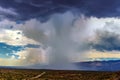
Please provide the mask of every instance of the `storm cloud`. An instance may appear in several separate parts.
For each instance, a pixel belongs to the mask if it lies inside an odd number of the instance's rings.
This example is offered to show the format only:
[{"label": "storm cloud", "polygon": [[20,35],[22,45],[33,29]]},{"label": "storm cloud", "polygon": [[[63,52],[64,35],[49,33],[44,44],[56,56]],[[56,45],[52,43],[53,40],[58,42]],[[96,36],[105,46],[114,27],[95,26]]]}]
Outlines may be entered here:
[{"label": "storm cloud", "polygon": [[[120,3],[119,0],[0,0],[0,6],[2,10],[2,11],[0,10],[1,15],[3,15],[0,17],[5,17],[10,19],[12,20],[16,20],[20,21],[27,20],[32,18],[36,18],[42,21],[43,22],[48,20],[51,16],[52,15],[58,13],[63,13],[67,11],[71,11],[74,14],[84,14],[86,16],[104,17],[118,17],[120,16],[119,11],[120,13],[120,5],[119,7]],[[4,14],[3,12],[4,10]],[[11,13],[8,13],[9,12]]]},{"label": "storm cloud", "polygon": [[[119,58],[117,55],[113,56],[114,52],[119,53],[120,49],[120,25],[120,18],[119,20],[120,12],[120,1],[118,0],[0,0],[0,39],[1,37],[0,42],[4,43],[7,45],[15,47],[16,46],[21,46],[25,48],[23,51],[23,49],[16,52],[7,59],[7,61],[3,58],[3,63],[4,61],[8,62],[10,57],[15,64],[14,65],[16,65],[16,63],[20,65],[34,65],[36,64],[41,65],[41,63],[46,65],[46,64],[54,68],[62,68],[60,67],[69,68],[77,68],[70,64],[73,63],[83,61],[88,61],[93,58],[100,58],[102,59],[104,53],[106,59],[109,58]],[[1,45],[1,49],[5,50],[7,48],[3,48]],[[108,56],[107,53],[111,53]],[[101,54],[96,56],[96,54],[100,54],[99,53]],[[13,65],[13,64],[10,63],[10,65]],[[11,52],[8,51],[10,54]],[[14,48],[9,48],[12,49]],[[6,54],[1,54],[4,55]]]}]

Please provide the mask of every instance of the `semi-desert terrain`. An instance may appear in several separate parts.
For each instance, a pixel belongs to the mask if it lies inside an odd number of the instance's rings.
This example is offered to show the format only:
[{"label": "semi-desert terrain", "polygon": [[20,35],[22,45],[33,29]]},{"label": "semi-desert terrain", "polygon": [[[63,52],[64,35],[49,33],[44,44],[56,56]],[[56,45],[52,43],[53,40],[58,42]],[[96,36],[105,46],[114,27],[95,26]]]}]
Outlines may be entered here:
[{"label": "semi-desert terrain", "polygon": [[35,69],[37,70],[29,69],[0,69],[0,80],[120,80],[120,72],[104,72],[100,71],[102,72],[96,71],[81,71],[65,70],[39,70]]}]

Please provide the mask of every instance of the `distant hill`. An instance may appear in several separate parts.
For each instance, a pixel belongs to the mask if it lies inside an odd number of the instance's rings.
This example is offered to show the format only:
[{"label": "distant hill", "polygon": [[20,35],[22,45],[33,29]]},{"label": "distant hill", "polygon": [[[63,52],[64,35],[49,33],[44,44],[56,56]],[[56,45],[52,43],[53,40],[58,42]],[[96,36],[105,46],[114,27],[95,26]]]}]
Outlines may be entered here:
[{"label": "distant hill", "polygon": [[75,63],[75,66],[76,64],[79,69],[88,70],[101,71],[120,71],[120,60],[113,60],[109,61],[97,61],[83,62],[79,62]]},{"label": "distant hill", "polygon": [[84,62],[80,62],[72,63],[75,65],[56,65],[58,66],[54,65],[41,65],[37,64],[32,66],[0,66],[0,69],[45,69],[60,70],[75,70],[90,71],[120,71],[120,60],[111,60],[107,61],[92,61]]}]

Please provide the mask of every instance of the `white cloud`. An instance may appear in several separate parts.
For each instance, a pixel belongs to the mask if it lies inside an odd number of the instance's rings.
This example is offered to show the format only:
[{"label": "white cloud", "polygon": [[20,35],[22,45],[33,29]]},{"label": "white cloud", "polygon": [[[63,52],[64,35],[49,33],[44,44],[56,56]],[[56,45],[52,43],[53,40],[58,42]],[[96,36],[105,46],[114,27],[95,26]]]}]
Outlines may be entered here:
[{"label": "white cloud", "polygon": [[[75,32],[74,30],[74,35],[77,35],[72,38],[74,39],[79,43],[81,43],[81,39],[83,42],[92,41],[94,44],[97,41],[99,41],[99,38],[97,37],[100,37],[96,34],[99,30],[105,32],[103,31],[108,31],[112,34],[110,35],[114,35],[114,33],[119,35],[120,37],[120,18],[103,18],[89,17],[91,18],[82,19],[83,20],[82,23],[80,23],[81,19],[80,17],[80,20],[77,21],[77,25],[75,26],[79,26],[75,29],[74,27]],[[87,50],[84,52],[79,54],[78,52],[78,56],[74,56],[73,54],[74,58],[73,56],[73,61],[77,62],[82,61],[88,61],[101,60],[99,61],[107,59],[111,60],[114,59],[120,59],[120,51],[113,51],[115,50],[110,51],[106,51],[102,52],[103,51],[98,51],[91,49],[93,50]],[[85,28],[86,31],[85,33],[81,33],[83,36],[84,37],[80,36],[80,33],[79,32],[82,32],[84,29]],[[84,28],[82,28],[80,27],[83,26]],[[103,36],[102,34],[101,32],[101,36]],[[76,34],[77,32],[78,31],[78,34]],[[84,58],[79,57],[81,56]],[[106,37],[108,37],[107,35]],[[83,25],[84,24],[86,25]]]},{"label": "white cloud", "polygon": [[[39,43],[35,41],[26,37],[22,34],[22,31],[18,30],[9,30],[3,29],[2,31],[1,29],[0,36],[0,42],[2,42],[6,43],[10,45],[22,45],[33,44],[37,44]],[[21,34],[18,34],[19,33]]]},{"label": "white cloud", "polygon": [[18,60],[22,61],[21,62],[20,65],[22,63],[24,65],[39,64],[44,64],[48,61],[46,61],[46,56],[45,56],[47,52],[45,52],[47,51],[41,48],[35,48],[37,49],[32,48],[28,48],[24,50],[14,54],[18,56]]},{"label": "white cloud", "polygon": [[[36,19],[32,19],[27,21],[23,24],[15,24],[17,23],[12,21],[6,20],[0,22],[0,28],[3,30],[0,32],[0,36],[1,42],[5,42],[11,45],[24,45],[29,43],[38,44],[42,44],[43,46],[52,47],[53,50],[56,49],[59,51],[57,55],[56,52],[50,54],[46,54],[47,49],[27,49],[23,51],[17,53],[16,55],[19,55],[18,60],[15,59],[15,62],[19,61],[19,64],[26,64],[43,63],[49,61],[47,58],[52,58],[56,57],[57,58],[53,59],[54,61],[58,59],[66,58],[72,59],[73,57],[73,61],[76,61],[89,60],[89,58],[118,58],[119,54],[115,54],[114,56],[114,52],[98,52],[93,53],[89,53],[93,51],[88,51],[85,49],[87,51],[83,52],[81,48],[83,48],[84,42],[90,41],[92,40],[96,40],[95,37],[96,37],[95,32],[97,29],[106,30],[104,29],[109,29],[110,31],[114,31],[115,32],[120,33],[118,28],[119,28],[120,23],[120,19],[118,18],[99,18],[93,17],[87,18],[83,16],[76,19],[70,12],[63,14],[57,14],[51,18],[51,19],[44,23],[42,23],[38,20]],[[60,30],[62,34],[59,35],[61,35],[60,37],[57,33],[57,29]],[[9,25],[13,25],[14,27],[13,29],[9,29]],[[110,30],[110,26],[115,27],[117,27],[117,29],[113,29]],[[23,34],[16,34],[17,32],[21,32]],[[20,39],[16,40],[17,36]],[[74,41],[78,43],[76,43],[74,45]],[[69,40],[72,38],[73,41]],[[53,48],[56,46],[57,46],[57,48]],[[60,51],[62,50],[67,50],[65,51]],[[64,53],[59,53],[62,52]]]},{"label": "white cloud", "polygon": [[[0,42],[4,42],[10,45],[25,45],[30,43],[31,44],[40,44],[40,43],[25,36],[24,35],[22,30],[15,29],[14,27],[18,27],[24,25],[22,24],[16,24],[16,22],[5,19],[6,20],[0,21],[0,30],[1,28],[0,37]],[[10,27],[13,26],[13,28]]]},{"label": "white cloud", "polygon": [[[58,14],[54,16],[48,21],[44,23],[42,23],[39,21],[35,19],[30,19],[32,20],[27,21],[21,26],[20,26],[16,28],[22,30],[25,35],[27,37],[37,41],[43,43],[43,45],[46,45],[50,47],[54,47],[53,43],[56,44],[60,44],[58,48],[62,48],[59,50],[68,50],[70,51],[63,51],[62,55],[60,52],[58,52],[59,54],[60,55],[56,54],[57,52],[54,54],[48,55],[53,57],[50,58],[58,57],[61,57],[63,55],[68,58],[68,57],[71,58],[73,56],[74,60],[73,61],[81,61],[85,59],[90,58],[85,54],[87,54],[87,49],[84,50],[86,50],[85,52],[80,49],[78,53],[78,48],[83,48],[84,43],[88,41],[94,40],[96,36],[95,31],[96,33],[96,30],[100,29],[102,30],[109,29],[108,24],[114,22],[111,26],[115,26],[119,27],[120,19],[118,18],[100,18],[92,17],[88,18],[84,16],[80,17],[76,19],[73,15],[68,12],[69,13],[62,14]],[[57,29],[61,30],[62,36],[60,41],[56,39],[60,36],[58,35],[57,34]],[[69,36],[72,38],[73,42],[70,41]],[[74,41],[78,43],[80,44],[74,44]],[[110,30],[115,32],[117,30]],[[65,55],[64,52],[65,52],[67,53]],[[75,54],[77,54],[78,55],[73,55]],[[119,34],[119,31],[116,32],[118,32]],[[61,39],[64,38],[63,40]],[[84,53],[85,55],[83,55]],[[59,28],[60,27],[62,28]],[[62,49],[63,48],[65,49]],[[76,60],[75,59],[76,57]]]},{"label": "white cloud", "polygon": [[21,30],[25,36],[29,38],[42,43],[46,43],[48,40],[52,38],[52,37],[55,33],[53,25],[51,21],[50,22],[42,23],[38,20],[36,19],[33,19],[26,21],[25,24],[19,25],[14,28]]},{"label": "white cloud", "polygon": [[[94,33],[97,29],[106,30],[106,29],[111,29],[111,27],[113,27],[113,29],[109,31],[113,31],[116,32],[116,31],[119,32],[119,31],[117,31],[118,28],[120,28],[119,24],[120,25],[120,18],[114,18],[114,17],[113,18],[96,18],[96,17],[90,17],[90,18],[89,17],[86,23],[87,23],[87,26],[89,28],[89,35],[93,35]],[[116,27],[114,28],[114,27]],[[115,29],[116,28],[116,29]]]}]

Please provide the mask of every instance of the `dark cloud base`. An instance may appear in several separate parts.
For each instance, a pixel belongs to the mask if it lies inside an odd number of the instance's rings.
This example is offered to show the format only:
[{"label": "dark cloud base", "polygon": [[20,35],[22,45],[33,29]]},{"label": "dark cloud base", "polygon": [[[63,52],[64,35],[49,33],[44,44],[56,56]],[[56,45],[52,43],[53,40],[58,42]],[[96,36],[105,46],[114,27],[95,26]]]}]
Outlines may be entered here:
[{"label": "dark cloud base", "polygon": [[12,15],[8,14],[1,14],[6,16],[4,17],[14,20],[27,20],[31,18],[37,18],[43,21],[45,21],[49,19],[50,15],[51,15],[55,13],[63,13],[69,10],[73,12],[75,11],[73,10],[77,10],[78,12],[87,16],[105,17],[118,17],[120,16],[119,11],[120,13],[120,1],[118,0],[0,0],[0,6],[7,9],[10,8],[14,9],[19,15],[17,16]]},{"label": "dark cloud base", "polygon": [[97,50],[98,51],[114,51],[112,50],[120,51],[120,35],[114,32],[110,32],[106,30],[98,30],[97,34],[96,32],[97,36],[97,41],[96,42],[92,42],[89,44],[92,48]]}]

